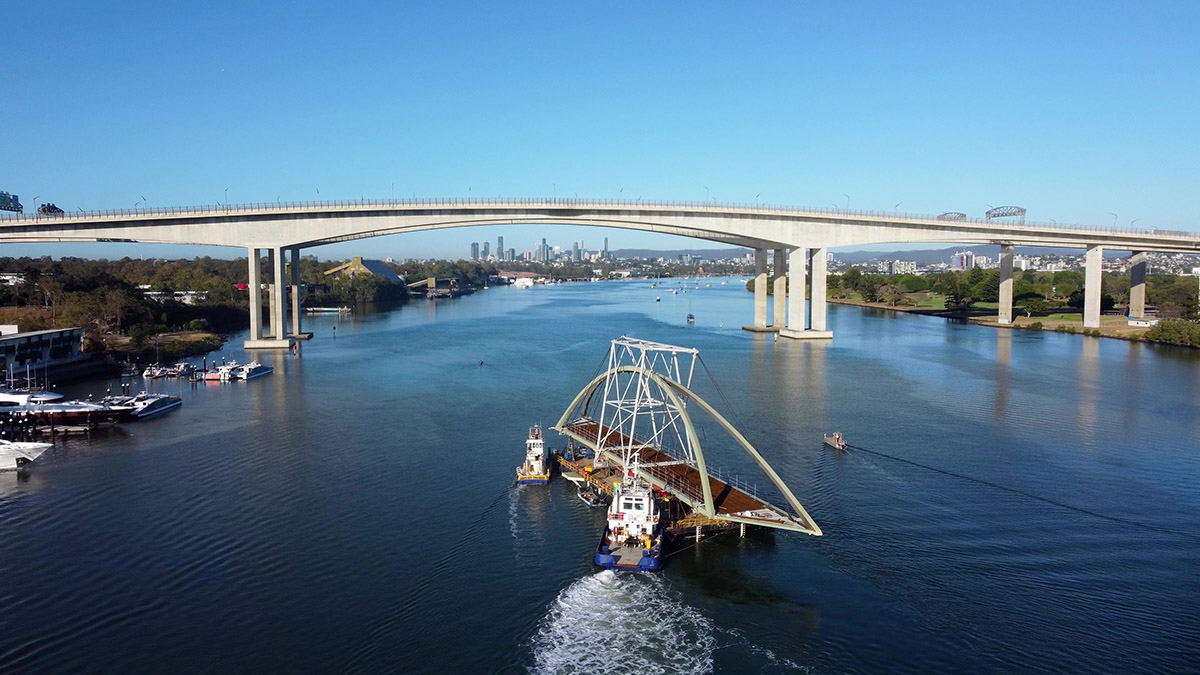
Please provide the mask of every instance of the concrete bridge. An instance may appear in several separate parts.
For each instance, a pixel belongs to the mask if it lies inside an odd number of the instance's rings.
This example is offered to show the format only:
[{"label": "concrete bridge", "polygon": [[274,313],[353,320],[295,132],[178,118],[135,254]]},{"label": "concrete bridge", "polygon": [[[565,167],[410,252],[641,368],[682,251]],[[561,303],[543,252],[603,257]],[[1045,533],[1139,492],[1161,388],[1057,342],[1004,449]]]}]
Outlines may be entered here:
[{"label": "concrete bridge", "polygon": [[[137,242],[241,247],[248,250],[250,288],[261,287],[259,262],[265,250],[270,259],[269,326],[264,334],[261,295],[251,292],[251,326],[246,348],[285,348],[300,331],[298,259],[303,248],[385,235],[457,227],[518,224],[581,225],[629,229],[678,235],[755,249],[756,268],[753,330],[775,330],[790,338],[828,338],[825,295],[826,253],[832,247],[873,244],[931,242],[1001,245],[1000,323],[1012,322],[1012,275],[1014,246],[1049,246],[1086,249],[1084,327],[1099,327],[1101,259],[1104,248],[1132,251],[1131,315],[1143,316],[1145,299],[1146,251],[1200,253],[1200,233],[1143,230],[990,220],[857,211],[736,204],[550,199],[430,199],[258,204],[0,216],[0,243],[77,242]],[[767,253],[774,250],[774,326],[767,323]],[[292,262],[292,306],[290,335],[286,318],[284,258],[290,254]],[[813,290],[811,304],[803,296],[810,273]],[[788,303],[788,280],[793,294]]]}]

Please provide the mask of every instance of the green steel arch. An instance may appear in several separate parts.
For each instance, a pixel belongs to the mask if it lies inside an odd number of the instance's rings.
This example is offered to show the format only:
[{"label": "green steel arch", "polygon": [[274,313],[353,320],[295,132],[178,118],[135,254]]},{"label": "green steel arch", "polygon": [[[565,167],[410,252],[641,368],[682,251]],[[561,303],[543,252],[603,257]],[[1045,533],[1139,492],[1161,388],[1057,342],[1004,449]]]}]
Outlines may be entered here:
[{"label": "green steel arch", "polygon": [[[773,468],[741,433],[704,399],[680,383],[659,373],[632,366],[621,366],[606,371],[591,380],[576,396],[553,428],[557,431],[583,442],[588,442],[567,430],[570,415],[586,400],[589,404],[593,394],[606,379],[621,373],[630,373],[647,378],[659,385],[679,411],[688,439],[696,457],[696,468],[701,475],[703,502],[697,505],[687,494],[680,494],[648,473],[642,474],[644,478],[664,489],[670,490],[706,517],[756,525],[771,525],[758,520],[741,519],[718,514],[714,504],[705,460],[700,441],[688,412],[681,397],[693,402],[712,417],[756,463],[783,495],[794,512],[790,517],[797,521],[798,527],[782,527],[818,536],[824,534]],[[622,460],[608,451],[604,451],[614,461]]]}]

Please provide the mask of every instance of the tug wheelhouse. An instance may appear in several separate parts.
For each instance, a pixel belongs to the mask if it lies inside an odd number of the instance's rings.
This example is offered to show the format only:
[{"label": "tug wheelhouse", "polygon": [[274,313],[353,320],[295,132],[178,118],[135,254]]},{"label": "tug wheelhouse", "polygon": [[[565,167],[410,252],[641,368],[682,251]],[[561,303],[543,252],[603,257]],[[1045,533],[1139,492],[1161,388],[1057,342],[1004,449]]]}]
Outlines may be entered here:
[{"label": "tug wheelhouse", "polygon": [[526,444],[525,462],[517,470],[517,476],[516,483],[521,484],[548,484],[550,471],[546,456],[542,431],[539,424],[530,428]]}]

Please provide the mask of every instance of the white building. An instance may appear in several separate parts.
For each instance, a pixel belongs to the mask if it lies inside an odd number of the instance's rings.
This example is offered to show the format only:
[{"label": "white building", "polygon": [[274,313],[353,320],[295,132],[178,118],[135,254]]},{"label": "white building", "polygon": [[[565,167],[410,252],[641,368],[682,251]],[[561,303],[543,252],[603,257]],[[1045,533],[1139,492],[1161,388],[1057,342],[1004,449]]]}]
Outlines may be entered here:
[{"label": "white building", "polygon": [[916,262],[912,261],[906,261],[896,260],[891,262],[889,271],[891,275],[904,274],[916,274],[917,268]]},{"label": "white building", "polygon": [[969,271],[975,267],[975,256],[973,252],[969,251],[959,251],[953,256],[951,267],[956,270],[963,271]]}]

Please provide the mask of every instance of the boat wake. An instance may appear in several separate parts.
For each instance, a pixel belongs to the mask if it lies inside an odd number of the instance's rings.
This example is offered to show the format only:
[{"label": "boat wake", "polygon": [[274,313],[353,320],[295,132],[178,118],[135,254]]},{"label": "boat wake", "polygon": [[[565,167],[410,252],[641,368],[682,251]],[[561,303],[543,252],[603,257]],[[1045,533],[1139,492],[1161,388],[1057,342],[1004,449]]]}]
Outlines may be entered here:
[{"label": "boat wake", "polygon": [[541,622],[531,642],[534,662],[531,671],[537,673],[704,673],[713,671],[713,654],[716,641],[712,624],[696,610],[683,604],[659,575],[621,575],[605,570],[579,580],[563,590]]}]

